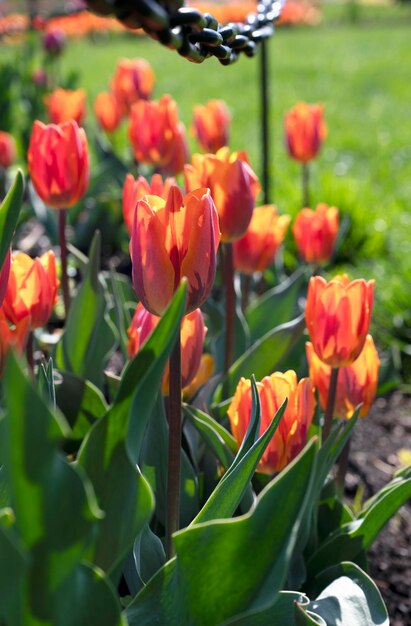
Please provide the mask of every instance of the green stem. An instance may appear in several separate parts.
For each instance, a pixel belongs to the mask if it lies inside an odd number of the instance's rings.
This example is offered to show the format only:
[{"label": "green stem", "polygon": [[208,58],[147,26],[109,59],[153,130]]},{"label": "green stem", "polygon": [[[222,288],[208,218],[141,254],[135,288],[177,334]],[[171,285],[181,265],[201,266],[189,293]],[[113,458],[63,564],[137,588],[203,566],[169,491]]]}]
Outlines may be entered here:
[{"label": "green stem", "polygon": [[302,207],[310,207],[310,203],[309,182],[309,165],[305,161],[302,165]]},{"label": "green stem", "polygon": [[181,462],[181,443],[182,433],[181,410],[181,394],[182,390],[181,375],[181,338],[179,332],[177,340],[170,357],[169,392],[169,409],[168,413],[169,427],[168,460],[167,507],[166,534],[166,551],[167,559],[173,558],[174,552],[172,540],[172,534],[179,529],[180,507],[180,484]]},{"label": "green stem", "polygon": [[58,232],[60,251],[62,285],[64,306],[65,308],[65,318],[67,318],[71,303],[70,296],[68,273],[68,264],[67,259],[68,255],[66,237],[66,216],[67,210],[64,209],[59,210],[58,227]]},{"label": "green stem", "polygon": [[34,376],[34,335],[32,330],[31,329],[28,335],[26,347],[26,354],[27,362],[29,369],[30,374],[33,378]]},{"label": "green stem", "polygon": [[337,493],[342,497],[344,493],[345,482],[345,478],[348,467],[349,458],[350,450],[350,444],[351,440],[348,439],[339,458],[337,470],[336,479]]},{"label": "green stem", "polygon": [[227,388],[228,384],[227,375],[233,360],[234,344],[234,328],[235,306],[234,274],[233,251],[233,247],[232,243],[224,243],[224,264],[225,302],[225,343],[224,366],[224,378],[225,376],[224,392],[225,398],[229,392]]},{"label": "green stem", "polygon": [[243,276],[242,289],[242,310],[245,311],[248,306],[252,280],[252,276],[248,274],[247,274]]},{"label": "green stem", "polygon": [[323,444],[327,439],[331,430],[336,398],[339,368],[332,368],[331,371],[329,388],[328,393],[327,404],[325,413],[324,418],[324,423],[322,436],[323,438]]}]

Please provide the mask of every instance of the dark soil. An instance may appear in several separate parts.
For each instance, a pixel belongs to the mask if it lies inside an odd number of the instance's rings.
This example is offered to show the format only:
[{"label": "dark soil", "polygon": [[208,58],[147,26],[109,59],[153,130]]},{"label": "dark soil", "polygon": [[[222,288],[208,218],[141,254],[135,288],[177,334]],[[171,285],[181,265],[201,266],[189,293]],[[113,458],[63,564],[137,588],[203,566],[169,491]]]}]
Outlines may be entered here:
[{"label": "dark soil", "polygon": [[[367,499],[390,481],[395,471],[402,466],[398,454],[401,449],[411,451],[411,399],[397,392],[389,398],[378,398],[369,416],[356,425],[351,448],[350,460],[346,483],[346,494],[351,499],[357,497],[364,489],[363,499]],[[408,502],[389,522],[371,548],[369,555],[369,573],[378,586],[388,609],[391,626],[411,626],[411,502]]]}]

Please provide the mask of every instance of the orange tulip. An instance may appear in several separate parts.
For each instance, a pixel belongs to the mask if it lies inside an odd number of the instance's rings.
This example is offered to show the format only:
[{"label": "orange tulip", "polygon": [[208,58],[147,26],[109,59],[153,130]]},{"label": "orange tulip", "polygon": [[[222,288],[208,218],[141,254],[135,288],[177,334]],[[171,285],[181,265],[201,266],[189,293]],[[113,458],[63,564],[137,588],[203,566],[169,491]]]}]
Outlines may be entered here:
[{"label": "orange tulip", "polygon": [[150,184],[143,176],[139,176],[136,180],[131,174],[127,174],[123,188],[123,215],[126,226],[129,233],[131,235],[133,224],[135,211],[138,200],[142,199],[147,195],[156,195],[166,200],[171,186],[176,185],[176,181],[173,177],[167,178],[163,181],[162,177],[158,174],[153,174]]},{"label": "orange tulip", "polygon": [[154,85],[155,80],[154,73],[149,63],[143,59],[123,59],[118,62],[114,76],[111,82],[111,89],[116,98],[123,116],[129,113],[132,105],[140,99],[146,99],[150,98]]},{"label": "orange tulip", "polygon": [[54,124],[62,124],[69,121],[76,121],[79,126],[82,126],[86,111],[86,94],[83,89],[75,90],[68,90],[60,88],[56,88],[50,95],[46,97],[46,104],[50,121]]},{"label": "orange tulip", "polygon": [[30,328],[34,329],[43,326],[48,322],[57,299],[57,291],[59,284],[56,273],[55,257],[53,252],[49,251],[40,257],[33,259],[23,253],[18,253],[13,256],[11,264],[9,280],[3,304],[3,310],[8,320],[16,326],[26,317],[30,317]]},{"label": "orange tulip", "polygon": [[[297,384],[297,377],[294,371],[290,370],[284,373],[276,372],[257,383],[261,406],[261,412],[260,435],[265,432],[274,416],[286,398],[288,398],[287,406],[284,414],[274,435],[264,453],[258,467],[259,471],[269,474],[280,471],[299,453],[306,444],[308,428],[312,421],[315,405],[315,401],[312,383],[309,378],[303,378]],[[250,380],[241,378],[236,390],[228,411],[228,415],[232,432],[239,445],[244,439],[250,420],[252,404]]]},{"label": "orange tulip", "polygon": [[9,350],[13,347],[20,356],[23,352],[26,344],[30,326],[30,318],[27,317],[18,322],[16,326],[10,327],[2,308],[0,308],[0,375],[2,374]]},{"label": "orange tulip", "polygon": [[305,163],[315,158],[320,150],[323,141],[327,135],[327,128],[323,119],[323,106],[316,104],[310,105],[303,102],[298,102],[285,116],[285,127],[286,143],[290,156],[296,160]]},{"label": "orange tulip", "polygon": [[276,206],[270,205],[265,205],[254,209],[253,215],[247,231],[243,237],[234,242],[233,248],[234,252],[234,265],[236,269],[246,274],[251,274],[265,270],[274,260],[278,248],[283,240],[291,218],[287,215],[278,215]]},{"label": "orange tulip", "polygon": [[132,106],[130,115],[129,136],[133,149],[134,155],[136,160],[153,166],[164,175],[175,175],[181,172],[188,157],[188,148],[184,124],[179,121],[177,105],[170,95],[165,95],[158,101],[150,101],[140,100]]},{"label": "orange tulip", "polygon": [[[200,364],[203,347],[204,339],[207,330],[204,324],[204,320],[200,309],[196,309],[184,317],[181,326],[181,352],[182,374],[182,386],[185,387],[192,382],[198,371]],[[128,352],[131,359],[139,350],[151,334],[161,318],[153,315],[145,309],[143,305],[139,303],[128,331],[129,337]],[[163,393],[167,395],[169,386],[169,365],[167,365],[163,378],[162,385]]]},{"label": "orange tulip", "polygon": [[10,273],[11,261],[11,249],[9,249],[5,259],[2,267],[0,270],[0,306],[2,305],[5,295],[7,288]]},{"label": "orange tulip", "polygon": [[0,167],[6,169],[12,165],[16,158],[16,147],[14,139],[10,133],[4,131],[0,131]]},{"label": "orange tulip", "polygon": [[184,387],[183,392],[184,398],[191,399],[204,384],[209,380],[213,373],[215,369],[215,363],[214,359],[211,354],[202,354],[199,367],[197,373],[189,384]]},{"label": "orange tulip", "polygon": [[[339,373],[334,412],[335,417],[346,419],[350,418],[359,404],[363,405],[360,411],[360,417],[367,415],[374,401],[377,389],[380,360],[371,335],[367,335],[363,349],[357,359],[350,365],[341,369]],[[306,345],[306,351],[310,374],[314,386],[318,389],[321,408],[326,409],[331,372],[331,367],[322,362],[315,353],[313,346],[309,341]]]},{"label": "orange tulip", "polygon": [[300,255],[305,262],[318,264],[330,261],[333,253],[338,233],[339,223],[339,216],[337,208],[322,203],[317,205],[316,210],[312,210],[308,208],[303,208],[298,214],[292,228],[293,235]]},{"label": "orange tulip", "polygon": [[28,153],[28,163],[31,180],[38,195],[47,205],[59,209],[65,209],[77,203],[85,193],[88,185],[89,177],[89,162],[87,140],[84,130],[78,127],[77,123],[72,121],[59,125],[45,125],[41,122],[35,120],[31,137]]},{"label": "orange tulip", "polygon": [[230,242],[244,235],[250,222],[256,198],[261,189],[257,177],[250,166],[245,151],[230,154],[229,149],[225,147],[219,150],[215,155],[206,155],[194,154],[192,160],[192,165],[186,165],[184,169],[186,185],[188,192],[200,186],[209,187],[218,212],[221,232],[221,238],[223,242]]},{"label": "orange tulip", "polygon": [[204,105],[195,105],[193,112],[193,132],[202,149],[206,152],[214,153],[224,146],[228,145],[229,126],[231,117],[225,102],[221,100],[211,100]]},{"label": "orange tulip", "polygon": [[208,189],[199,189],[183,197],[178,187],[171,187],[166,201],[158,196],[147,196],[137,203],[130,245],[133,281],[135,290],[139,299],[148,310],[155,315],[161,315],[169,303],[183,276],[188,279],[187,313],[199,307],[209,295],[214,281],[216,266],[216,253],[220,238],[217,212]]},{"label": "orange tulip", "polygon": [[106,132],[111,133],[117,129],[121,120],[121,116],[119,106],[116,98],[112,93],[106,92],[102,92],[97,95],[94,104],[94,111],[99,124]]},{"label": "orange tulip", "polygon": [[333,368],[344,367],[356,360],[362,351],[370,325],[373,302],[374,280],[367,282],[361,279],[350,282],[347,275],[336,277],[328,283],[320,276],[310,278],[305,312],[305,316],[308,332],[317,356],[325,363]]}]

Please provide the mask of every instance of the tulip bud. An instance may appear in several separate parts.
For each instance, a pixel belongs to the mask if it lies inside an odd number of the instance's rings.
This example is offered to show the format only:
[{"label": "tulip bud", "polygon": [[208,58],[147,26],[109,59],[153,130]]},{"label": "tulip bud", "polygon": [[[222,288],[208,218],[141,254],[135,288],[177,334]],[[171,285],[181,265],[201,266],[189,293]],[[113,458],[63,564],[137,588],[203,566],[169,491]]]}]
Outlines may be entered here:
[{"label": "tulip bud", "polygon": [[131,235],[135,212],[138,201],[142,199],[147,195],[151,195],[158,196],[166,200],[171,187],[176,185],[176,181],[173,177],[167,178],[163,181],[162,177],[158,174],[153,174],[150,184],[143,176],[139,176],[136,180],[131,174],[127,174],[123,188],[123,215],[126,226],[129,233]]},{"label": "tulip bud", "polygon": [[77,123],[73,121],[58,125],[45,125],[41,122],[35,120],[28,152],[28,165],[32,183],[38,195],[47,205],[57,209],[69,208],[78,202],[86,192],[89,179],[89,162],[87,140],[84,130],[78,127]]},{"label": "tulip bud", "polygon": [[[363,349],[357,359],[351,364],[340,369],[334,411],[335,418],[350,419],[359,403],[363,405],[360,411],[360,417],[367,415],[374,401],[377,389],[380,361],[371,335],[367,335]],[[318,390],[321,408],[325,410],[327,403],[330,383],[331,367],[323,363],[315,353],[312,344],[308,342],[306,346],[306,351],[310,374],[313,384]]]},{"label": "tulip bud", "polygon": [[52,56],[56,56],[60,55],[63,51],[65,47],[66,43],[66,36],[64,32],[60,29],[56,29],[50,30],[45,33],[43,37],[43,47],[46,52]]},{"label": "tulip bud", "polygon": [[75,121],[80,127],[83,123],[86,111],[86,94],[83,89],[73,90],[68,90],[57,87],[45,100],[50,120],[53,124],[62,124],[71,121]]},{"label": "tulip bud", "polygon": [[243,237],[235,241],[233,246],[234,254],[234,265],[237,270],[247,274],[251,274],[264,271],[274,260],[278,248],[284,239],[290,220],[288,215],[278,215],[276,206],[271,205],[265,205],[254,209],[252,218],[246,233]]},{"label": "tulip bud", "polygon": [[94,104],[94,111],[99,124],[103,129],[105,131],[109,133],[114,132],[119,126],[121,119],[120,109],[116,98],[112,93],[106,92],[102,92],[97,95]]},{"label": "tulip bud", "polygon": [[216,153],[221,148],[228,144],[229,126],[231,117],[225,102],[221,100],[212,100],[204,105],[195,105],[193,113],[193,126],[192,124],[193,133],[200,145],[202,149],[206,152]]},{"label": "tulip bud", "polygon": [[130,245],[133,282],[138,298],[151,313],[161,316],[170,301],[182,278],[186,276],[188,283],[187,314],[199,307],[209,295],[214,281],[216,265],[216,253],[220,239],[217,212],[208,189],[199,189],[183,197],[178,187],[171,187],[166,201],[158,196],[147,196],[137,203]]},{"label": "tulip bud", "polygon": [[357,359],[363,348],[370,325],[373,302],[374,280],[367,282],[362,279],[350,282],[347,275],[336,277],[328,283],[320,276],[311,277],[309,284],[305,312],[305,316],[308,332],[317,356],[325,363],[333,368],[344,367],[351,364]]},{"label": "tulip bud", "polygon": [[[204,339],[207,330],[204,324],[204,320],[200,309],[196,309],[183,318],[181,328],[181,352],[182,374],[182,387],[185,387],[191,383],[196,375],[200,365]],[[139,303],[128,331],[129,337],[128,352],[131,359],[139,350],[151,334],[161,318],[153,315],[145,309],[143,305]],[[162,386],[163,392],[167,396],[169,385],[169,365],[168,363],[163,376]]]},{"label": "tulip bud", "polygon": [[155,80],[154,73],[149,63],[143,59],[123,59],[118,62],[115,73],[111,82],[111,89],[118,103],[120,111],[122,116],[127,115],[130,111],[132,105],[140,99],[149,99],[153,90]]},{"label": "tulip bud", "polygon": [[0,308],[0,375],[3,373],[4,367],[9,350],[12,348],[20,355],[23,353],[26,343],[30,327],[30,318],[28,317],[24,318],[13,327],[10,327],[2,308]]},{"label": "tulip bud", "polygon": [[327,128],[323,119],[323,106],[316,104],[310,105],[303,102],[298,102],[285,116],[285,127],[286,143],[290,156],[294,159],[301,162],[308,162],[316,157],[327,134]]},{"label": "tulip bud", "polygon": [[16,145],[14,139],[10,133],[4,131],[0,131],[0,167],[6,169],[12,165],[16,158]]},{"label": "tulip bud", "polygon": [[34,329],[43,326],[48,322],[57,299],[57,291],[59,284],[56,273],[55,257],[53,252],[49,251],[40,257],[33,259],[23,253],[16,253],[12,259],[9,279],[3,305],[4,312],[8,320],[16,326],[25,318],[30,317],[30,328]]},{"label": "tulip bud", "polygon": [[338,209],[335,207],[330,207],[323,203],[318,205],[315,211],[308,208],[303,208],[298,214],[292,228],[293,235],[300,255],[304,262],[318,264],[325,263],[330,261],[333,253],[338,233],[339,224]]},{"label": "tulip bud", "polygon": [[[268,474],[280,471],[302,450],[306,443],[307,439],[308,428],[313,418],[315,403],[313,388],[310,379],[304,378],[297,383],[297,377],[294,371],[290,370],[284,373],[276,372],[256,384],[260,398],[261,408],[260,435],[264,433],[286,398],[288,402],[284,414],[274,435],[267,447],[259,463],[258,470]],[[232,432],[239,445],[243,440],[250,422],[252,405],[250,380],[241,378],[227,413],[229,418]]]},{"label": "tulip bud", "polygon": [[232,242],[245,234],[251,219],[256,197],[261,189],[257,177],[249,165],[246,153],[243,151],[230,154],[228,148],[222,148],[214,155],[194,155],[192,159],[192,165],[185,165],[184,171],[187,190],[190,191],[200,186],[209,187],[218,212],[221,234],[222,242]]}]

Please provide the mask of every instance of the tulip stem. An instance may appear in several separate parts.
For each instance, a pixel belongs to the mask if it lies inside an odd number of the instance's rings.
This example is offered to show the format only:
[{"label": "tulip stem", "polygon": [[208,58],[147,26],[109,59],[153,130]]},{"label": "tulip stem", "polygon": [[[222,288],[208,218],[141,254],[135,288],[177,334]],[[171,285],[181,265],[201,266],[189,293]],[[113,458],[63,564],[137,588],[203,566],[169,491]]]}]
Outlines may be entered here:
[{"label": "tulip stem", "polygon": [[248,274],[247,274],[243,277],[242,292],[242,310],[245,311],[248,306],[250,293],[251,288],[252,276]]},{"label": "tulip stem", "polygon": [[174,552],[172,540],[172,536],[179,528],[180,506],[180,481],[182,424],[181,419],[181,395],[182,391],[181,372],[181,337],[179,332],[177,340],[170,357],[169,392],[169,409],[168,413],[169,427],[168,460],[167,507],[166,536],[166,549],[167,559],[173,558]]},{"label": "tulip stem", "polygon": [[34,374],[34,336],[33,331],[30,331],[27,338],[26,350],[26,354],[27,362],[31,376],[35,375]]},{"label": "tulip stem", "polygon": [[234,279],[233,247],[232,243],[224,243],[224,275],[226,302],[225,313],[226,313],[225,324],[225,349],[224,372],[225,381],[224,386],[224,394],[226,397],[229,392],[227,375],[233,360],[234,336],[235,297]]},{"label": "tulip stem", "polygon": [[322,434],[323,444],[327,439],[331,430],[336,398],[338,378],[339,368],[332,368],[331,371],[329,388],[328,393],[327,404],[324,419],[323,433]]},{"label": "tulip stem", "polygon": [[350,440],[349,438],[343,449],[339,459],[338,464],[336,478],[337,493],[342,497],[344,493],[345,479],[346,474],[348,466],[349,457],[350,451]]},{"label": "tulip stem", "polygon": [[309,172],[309,166],[307,162],[303,162],[302,165],[302,207],[310,207],[309,180],[310,179]]},{"label": "tulip stem", "polygon": [[65,310],[65,317],[67,318],[71,303],[70,299],[70,295],[68,275],[67,251],[66,232],[66,216],[67,210],[62,208],[59,212],[59,216],[58,231],[60,251],[61,267],[61,274],[62,282],[63,298]]}]

